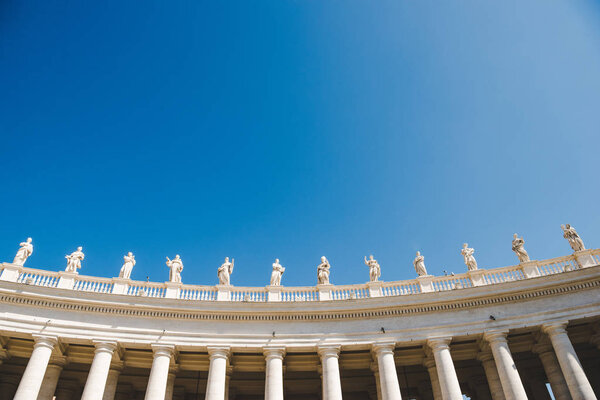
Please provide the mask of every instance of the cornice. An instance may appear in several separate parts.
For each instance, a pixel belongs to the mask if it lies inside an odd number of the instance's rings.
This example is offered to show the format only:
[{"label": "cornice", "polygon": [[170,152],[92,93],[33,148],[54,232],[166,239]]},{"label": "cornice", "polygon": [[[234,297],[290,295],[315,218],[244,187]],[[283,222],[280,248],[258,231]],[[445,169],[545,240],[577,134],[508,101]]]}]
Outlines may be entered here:
[{"label": "cornice", "polygon": [[[190,308],[191,303],[184,300],[145,299],[152,304],[131,304],[131,299],[123,296],[78,292],[73,297],[72,292],[59,289],[28,287],[28,292],[18,293],[10,289],[20,286],[12,283],[0,282],[0,303],[84,313],[96,313],[130,317],[217,321],[314,321],[396,317],[447,311],[452,311],[477,308],[552,296],[560,294],[594,289],[600,287],[600,266],[583,270],[570,272],[569,280],[565,281],[556,275],[515,282],[509,282],[493,285],[494,293],[488,293],[489,287],[468,288],[446,292],[369,299],[353,300],[345,302],[269,303],[238,303],[240,310],[231,307],[224,309],[214,302],[200,302],[196,303],[201,309]],[[71,296],[58,297],[57,294],[70,294]],[[111,296],[109,303],[104,296]],[[46,294],[43,290],[50,291],[52,295]]]}]

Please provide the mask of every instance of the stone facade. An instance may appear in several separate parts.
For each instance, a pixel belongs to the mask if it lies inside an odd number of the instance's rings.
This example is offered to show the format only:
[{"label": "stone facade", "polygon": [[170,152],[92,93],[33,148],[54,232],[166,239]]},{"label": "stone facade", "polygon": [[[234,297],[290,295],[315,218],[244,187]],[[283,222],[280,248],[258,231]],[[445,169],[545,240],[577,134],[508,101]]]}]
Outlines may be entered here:
[{"label": "stone facade", "polygon": [[524,262],[516,266],[493,269],[482,268],[453,276],[423,276],[411,281],[389,282],[376,281],[358,285],[291,288],[277,285],[260,288],[244,288],[228,285],[206,286],[131,281],[123,278],[97,278],[66,272],[53,273],[6,262],[0,266],[0,399],[85,400],[139,399],[156,400],[292,399],[462,400],[463,394],[477,400],[550,399],[546,385],[550,385],[556,399],[596,399],[600,389],[600,250],[584,250],[557,259]]}]

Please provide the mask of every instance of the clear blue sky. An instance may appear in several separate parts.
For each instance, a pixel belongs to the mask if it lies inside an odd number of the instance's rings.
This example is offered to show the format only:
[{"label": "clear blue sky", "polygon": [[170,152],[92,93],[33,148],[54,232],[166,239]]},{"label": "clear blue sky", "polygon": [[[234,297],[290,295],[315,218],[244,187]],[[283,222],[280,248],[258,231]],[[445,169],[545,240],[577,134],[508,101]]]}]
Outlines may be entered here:
[{"label": "clear blue sky", "polygon": [[132,278],[164,281],[169,277],[164,257],[181,253],[185,266],[182,276],[185,283],[214,284],[223,256],[235,257],[234,286],[261,286],[268,282],[273,259],[278,256],[286,269],[284,285],[314,285],[319,257],[326,254],[332,265],[331,282],[341,285],[369,280],[363,256],[373,253],[381,264],[384,280],[412,279],[414,251],[422,250],[430,273],[466,270],[459,251],[464,241],[474,247],[481,268],[516,264],[510,245],[513,232],[523,234],[531,257],[541,259],[570,253],[559,224],[573,223],[588,247],[600,247],[599,181],[600,117],[600,5],[594,1],[515,0],[501,1],[291,1],[105,1],[85,2],[8,0],[0,3],[0,260],[11,262],[19,242],[32,235],[36,249],[26,266],[54,270],[65,269],[65,256],[81,244],[86,254],[82,274],[115,277],[126,251],[133,251],[138,261]]}]

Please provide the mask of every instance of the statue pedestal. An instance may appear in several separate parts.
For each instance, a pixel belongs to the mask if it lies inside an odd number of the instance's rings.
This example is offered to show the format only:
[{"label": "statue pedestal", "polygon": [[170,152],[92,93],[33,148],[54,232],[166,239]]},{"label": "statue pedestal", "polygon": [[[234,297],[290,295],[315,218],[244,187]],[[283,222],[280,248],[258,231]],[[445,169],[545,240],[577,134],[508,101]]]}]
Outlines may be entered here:
[{"label": "statue pedestal", "polygon": [[177,282],[172,282],[168,281],[170,282],[165,282],[166,289],[165,294],[165,298],[170,298],[175,299],[179,298],[180,289],[181,287],[181,283]]},{"label": "statue pedestal", "polygon": [[367,285],[369,292],[369,297],[381,297],[382,295],[382,286],[383,282],[381,281],[374,281],[372,282],[368,282]]},{"label": "statue pedestal", "polygon": [[130,279],[115,277],[113,279],[113,283],[112,294],[127,294],[127,293],[129,286]]},{"label": "statue pedestal", "polygon": [[330,284],[318,284],[317,286],[317,290],[319,294],[319,301],[327,301],[332,300],[331,292],[333,288],[334,285]]},{"label": "statue pedestal", "polygon": [[278,285],[268,285],[270,286],[266,286],[267,294],[267,301],[270,302],[277,302],[281,301],[281,291],[282,287]]},{"label": "statue pedestal", "polygon": [[574,256],[580,268],[586,268],[597,265],[598,263],[594,258],[592,254],[593,250],[592,249],[589,249],[580,251],[574,253]]},{"label": "statue pedestal", "polygon": [[2,271],[0,274],[0,281],[17,282],[22,266],[15,264],[7,263],[0,264]]},{"label": "statue pedestal", "polygon": [[467,273],[474,287],[481,286],[483,286],[487,284],[485,281],[484,276],[485,270],[481,269],[477,269],[477,270],[468,271]]},{"label": "statue pedestal", "polygon": [[219,301],[230,301],[231,297],[231,285],[216,285],[217,291],[217,296],[216,300]]},{"label": "statue pedestal", "polygon": [[519,264],[522,270],[525,277],[528,278],[532,278],[541,276],[538,266],[538,261],[536,260],[530,260],[532,261],[523,262]]},{"label": "statue pedestal", "polygon": [[72,272],[60,271],[59,273],[58,271],[59,279],[57,284],[57,288],[68,289],[73,289],[75,284],[76,277],[78,276],[78,272]]},{"label": "statue pedestal", "polygon": [[432,275],[426,275],[424,276],[420,276],[416,278],[418,282],[421,289],[421,293],[433,292],[434,290],[433,284],[432,283],[432,279],[435,277]]}]

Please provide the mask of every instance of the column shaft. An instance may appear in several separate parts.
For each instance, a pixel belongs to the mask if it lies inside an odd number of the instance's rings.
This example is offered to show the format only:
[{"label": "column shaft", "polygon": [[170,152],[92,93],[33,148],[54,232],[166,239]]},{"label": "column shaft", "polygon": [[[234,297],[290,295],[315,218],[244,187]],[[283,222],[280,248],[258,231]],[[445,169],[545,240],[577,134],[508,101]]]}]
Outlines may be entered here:
[{"label": "column shaft", "polygon": [[552,347],[549,343],[547,344],[539,344],[534,346],[533,352],[538,354],[549,382],[556,400],[570,400],[572,399],[567,385]]},{"label": "column shaft", "polygon": [[154,356],[149,378],[147,389],[146,388],[145,400],[165,400],[166,389],[170,363],[172,357],[174,353],[174,346],[170,345],[154,344],[156,345],[152,345]]},{"label": "column shaft", "polygon": [[462,394],[450,352],[449,344],[452,338],[436,338],[434,339],[428,339],[427,343],[433,353],[436,365],[438,378],[440,385],[443,400],[462,400],[463,398]]},{"label": "column shaft", "polygon": [[527,399],[526,392],[512,357],[506,337],[508,332],[493,331],[484,333],[484,337],[489,344],[493,355],[498,373],[506,400],[523,400]]},{"label": "column shaft", "polygon": [[44,376],[54,347],[57,343],[57,339],[52,337],[36,336],[35,341],[34,348],[13,400],[28,400],[37,399]]},{"label": "column shaft", "polygon": [[395,343],[378,343],[373,345],[372,349],[378,364],[382,400],[401,400],[401,395],[400,388],[395,364],[394,355]]},{"label": "column shaft", "polygon": [[112,342],[97,342],[94,356],[82,395],[81,400],[102,400],[112,359],[113,353],[116,348],[116,343]]},{"label": "column shaft", "polygon": [[226,375],[229,353],[229,348],[225,347],[209,347],[208,350],[210,362],[205,400],[225,400],[226,384]]},{"label": "column shaft", "polygon": [[566,322],[555,323],[543,325],[542,330],[549,336],[556,355],[573,400],[595,400],[597,399],[583,369],[566,331]]},{"label": "column shaft", "polygon": [[171,400],[173,399],[174,387],[175,378],[176,376],[174,371],[168,374],[166,390],[165,396],[165,400]]},{"label": "column shaft", "polygon": [[284,400],[283,379],[283,358],[285,354],[285,348],[281,347],[267,347],[263,348],[264,356],[265,354],[266,364],[265,395],[265,400]]},{"label": "column shaft", "polygon": [[117,363],[113,363],[109,370],[104,392],[102,400],[114,400],[115,395],[118,383],[118,381],[121,371],[122,367],[122,363],[121,362]]},{"label": "column shaft", "polygon": [[339,359],[340,346],[324,346],[317,349],[321,359],[322,376],[323,400],[342,400],[341,381],[339,367]]},{"label": "column shaft", "polygon": [[478,358],[481,362],[484,369],[489,389],[493,400],[505,400],[504,392],[502,386],[496,365],[491,351],[486,351],[479,354]]},{"label": "column shaft", "polygon": [[436,367],[435,360],[432,358],[427,358],[424,362],[424,366],[426,367],[429,374],[430,379],[432,388],[432,392],[434,400],[443,400],[440,384]]},{"label": "column shaft", "polygon": [[51,359],[47,367],[45,375],[43,379],[41,387],[36,400],[52,400],[54,396],[60,375],[66,362],[66,357],[59,357],[61,358]]}]

